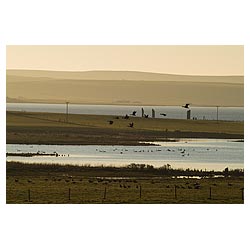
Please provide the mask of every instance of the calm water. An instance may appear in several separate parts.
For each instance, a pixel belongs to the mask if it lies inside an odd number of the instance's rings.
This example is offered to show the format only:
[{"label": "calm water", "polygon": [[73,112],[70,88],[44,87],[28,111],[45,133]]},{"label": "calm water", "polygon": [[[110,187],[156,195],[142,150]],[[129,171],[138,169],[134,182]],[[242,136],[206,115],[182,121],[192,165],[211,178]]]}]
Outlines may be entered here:
[{"label": "calm water", "polygon": [[[69,113],[76,114],[85,114],[108,115],[121,115],[130,114],[134,111],[137,111],[137,116],[141,116],[143,107],[145,113],[151,117],[153,108],[155,111],[155,117],[158,118],[186,119],[187,115],[187,110],[179,106],[131,106],[109,105],[87,105],[69,104]],[[54,113],[65,113],[66,108],[66,104],[51,104],[17,103],[7,103],[7,110],[10,111],[51,112]],[[218,114],[219,120],[244,121],[244,107],[219,107]],[[191,117],[197,117],[195,118],[200,119],[217,120],[217,107],[191,107]],[[167,116],[159,115],[164,112]]]},{"label": "calm water", "polygon": [[56,152],[65,155],[60,157],[50,156],[18,157],[7,157],[7,161],[18,161],[25,162],[48,163],[71,164],[80,164],[78,165],[90,164],[96,166],[102,164],[104,165],[123,166],[133,163],[153,164],[156,168],[170,163],[173,168],[183,167],[181,168],[192,168],[212,170],[222,170],[226,167],[233,169],[239,168],[243,169],[244,165],[244,143],[233,140],[211,139],[184,139],[178,142],[161,142],[159,146],[107,146],[85,145],[30,145],[8,144],[7,147],[7,152],[12,153],[40,152],[51,153]]}]

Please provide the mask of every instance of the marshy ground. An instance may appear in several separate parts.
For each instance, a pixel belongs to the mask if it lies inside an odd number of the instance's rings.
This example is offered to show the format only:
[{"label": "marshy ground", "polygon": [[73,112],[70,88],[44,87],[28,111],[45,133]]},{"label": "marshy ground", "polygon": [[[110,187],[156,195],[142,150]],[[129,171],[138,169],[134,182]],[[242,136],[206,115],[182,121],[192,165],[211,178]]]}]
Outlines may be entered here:
[{"label": "marshy ground", "polygon": [[[93,115],[85,115],[69,114],[67,123],[65,114],[45,113],[17,112],[12,112],[8,111],[6,119],[7,123],[6,131],[7,143],[22,144],[59,144],[100,145],[141,145],[140,142],[161,141],[165,141],[169,138],[217,138],[244,139],[244,122],[219,121],[199,120],[163,119],[150,118],[132,117],[125,119],[121,116]],[[129,123],[134,123],[133,128],[129,127]],[[108,121],[113,121],[112,125]]]},{"label": "marshy ground", "polygon": [[[197,203],[244,203],[243,194],[244,180],[243,176],[215,178],[211,177],[199,179],[187,178],[180,179],[165,175],[161,175],[146,171],[133,171],[125,169],[93,168],[86,168],[74,166],[71,167],[14,163],[7,162],[6,199],[7,203],[100,203],[186,203],[190,204]],[[7,144],[47,144],[112,145],[142,145],[141,142],[165,141],[171,138],[229,138],[244,139],[244,122],[237,122],[198,120],[149,119],[138,117],[130,117],[126,120],[121,116],[84,115],[70,114],[66,123],[66,114],[19,112],[7,112]],[[131,122],[135,125],[129,128]]]},{"label": "marshy ground", "polygon": [[198,179],[189,177],[181,178],[173,177],[159,173],[156,171],[145,169],[107,168],[50,165],[11,163],[7,163],[7,172],[6,203],[48,204],[69,204],[73,203],[78,204],[99,203],[118,204],[122,203],[133,204],[155,204],[159,203],[172,204],[194,204],[198,203],[207,204],[240,204],[244,203],[244,199],[243,195],[244,179],[243,175],[238,176],[214,178],[212,177]]}]

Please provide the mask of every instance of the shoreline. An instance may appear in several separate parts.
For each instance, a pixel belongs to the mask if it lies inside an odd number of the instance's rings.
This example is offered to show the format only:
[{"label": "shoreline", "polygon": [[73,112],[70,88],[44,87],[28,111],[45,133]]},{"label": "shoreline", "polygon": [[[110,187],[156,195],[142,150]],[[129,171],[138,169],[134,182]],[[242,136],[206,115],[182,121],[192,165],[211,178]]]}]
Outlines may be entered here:
[{"label": "shoreline", "polygon": [[[108,146],[106,145],[115,146],[158,146],[157,142],[172,142],[179,141],[179,139],[219,139],[238,140],[237,142],[244,142],[244,135],[235,134],[205,133],[200,133],[191,132],[187,133],[170,133],[174,140],[169,140],[161,137],[155,136],[155,139],[149,138],[144,138],[142,142],[135,140],[130,141],[129,139],[120,141],[116,141],[111,138],[100,141],[101,140],[95,141],[90,140],[78,142],[73,140],[62,140],[58,141],[52,140],[47,140],[39,138],[38,140],[33,140],[30,138],[25,141],[18,139],[12,139],[6,138],[6,144],[12,144],[29,145],[33,144],[34,145],[84,145],[93,145]],[[152,143],[153,140],[157,143]]]},{"label": "shoreline", "polygon": [[[133,146],[137,145],[150,145],[146,142],[151,142],[175,140],[182,138],[225,139],[236,139],[240,140],[244,139],[244,122],[197,120],[163,119],[158,118],[148,119],[130,116],[127,120],[121,116],[99,115],[91,115],[69,114],[67,123],[65,114],[61,113],[27,112],[14,112],[6,111],[6,144],[38,144],[61,145],[129,145]],[[112,125],[108,124],[110,120],[114,121]],[[131,123],[134,125],[132,128],[128,125]]]},{"label": "shoreline", "polygon": [[[165,105],[161,104],[157,104],[133,103],[110,103],[102,102],[104,103],[84,102],[76,102],[72,101],[74,102],[70,102],[70,104],[75,105],[84,105],[103,106],[118,106],[145,107],[178,107],[181,105],[177,104],[167,104]],[[59,100],[57,101],[53,101],[43,100],[45,101],[37,100],[26,100],[22,101],[21,100],[17,101],[6,101],[6,104],[20,104],[18,103],[27,104],[53,104],[58,104],[65,105],[65,102]],[[218,106],[221,108],[244,108],[244,105],[239,105],[235,106],[229,105],[202,105],[198,104],[196,105],[192,105],[192,107],[197,108],[195,107],[204,108],[215,108]]]},{"label": "shoreline", "polygon": [[[148,145],[147,142],[176,140],[182,138],[225,139],[236,139],[240,140],[244,139],[244,122],[197,120],[163,119],[157,118],[151,119],[147,119],[139,117],[130,117],[127,119],[121,116],[101,115],[89,115],[69,114],[67,123],[65,114],[59,113],[29,112],[14,112],[6,111],[6,144],[39,144],[62,145],[129,145],[133,146],[138,145]],[[108,124],[110,120],[114,121],[112,125]],[[131,123],[135,124],[132,128],[128,125]],[[140,143],[145,141],[145,144]]]},{"label": "shoreline", "polygon": [[45,175],[54,173],[60,174],[65,173],[68,175],[76,175],[102,177],[140,177],[138,176],[147,177],[180,177],[178,176],[187,177],[213,178],[236,177],[244,177],[244,169],[228,169],[226,172],[225,169],[221,171],[217,170],[205,170],[193,168],[172,168],[167,165],[157,168],[152,165],[148,164],[134,164],[132,163],[122,167],[114,166],[105,166],[101,164],[98,166],[91,166],[90,164],[78,165],[71,164],[39,163],[26,163],[14,161],[10,162],[6,161],[6,175],[17,175],[21,174],[30,175]]},{"label": "shoreline", "polygon": [[62,145],[69,146],[96,146],[145,146],[160,146],[159,142],[178,142],[184,140],[194,140],[198,139],[205,140],[236,140],[231,142],[245,143],[244,142],[244,137],[241,138],[243,139],[238,138],[224,137],[219,138],[215,137],[208,137],[210,138],[204,137],[178,137],[180,138],[175,137],[174,139],[164,139],[153,142],[152,141],[144,142],[137,142],[125,144],[118,144],[120,143],[111,144],[108,142],[101,142],[97,144],[93,142],[93,144],[88,143],[84,144],[84,142],[79,144],[71,142],[65,142],[59,143],[61,142],[55,143],[42,143],[42,144],[38,142],[31,143],[21,142],[15,143],[17,142],[11,142],[5,143],[11,145],[17,144],[15,145],[52,145],[57,146],[55,145],[64,146]]}]

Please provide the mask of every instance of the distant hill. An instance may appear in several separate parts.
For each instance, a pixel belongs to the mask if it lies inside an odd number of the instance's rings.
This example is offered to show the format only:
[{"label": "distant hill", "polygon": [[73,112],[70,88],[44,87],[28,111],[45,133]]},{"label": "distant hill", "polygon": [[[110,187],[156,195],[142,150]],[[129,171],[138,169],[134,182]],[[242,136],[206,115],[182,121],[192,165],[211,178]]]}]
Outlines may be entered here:
[{"label": "distant hill", "polygon": [[180,105],[183,103],[189,102],[196,106],[244,106],[244,76],[195,76],[164,74],[142,72],[124,71],[96,71],[74,72],[31,70],[6,70],[7,88],[7,102],[38,102],[63,103],[66,99],[72,103],[107,104],[140,105]]},{"label": "distant hill", "polygon": [[243,84],[244,80],[244,76],[203,76],[181,75],[165,74],[144,72],[130,71],[86,71],[82,72],[74,71],[54,71],[32,70],[7,70],[7,77],[12,77],[13,80],[16,77],[31,77],[61,79],[84,80],[118,80],[141,81],[177,81],[200,82],[221,82],[228,83]]}]

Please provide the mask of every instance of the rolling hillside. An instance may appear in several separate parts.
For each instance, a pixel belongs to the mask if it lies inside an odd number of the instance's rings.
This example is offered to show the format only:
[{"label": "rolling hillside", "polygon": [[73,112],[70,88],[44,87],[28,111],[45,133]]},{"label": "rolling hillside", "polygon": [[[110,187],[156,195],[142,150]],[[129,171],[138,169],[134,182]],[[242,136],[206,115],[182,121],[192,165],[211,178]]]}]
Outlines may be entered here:
[{"label": "rolling hillside", "polygon": [[6,74],[7,82],[7,102],[38,102],[61,103],[67,100],[73,103],[100,104],[144,105],[179,105],[183,103],[190,102],[194,106],[244,106],[244,76],[188,76],[140,72],[124,71],[97,71],[75,72],[31,70],[7,70]]}]

